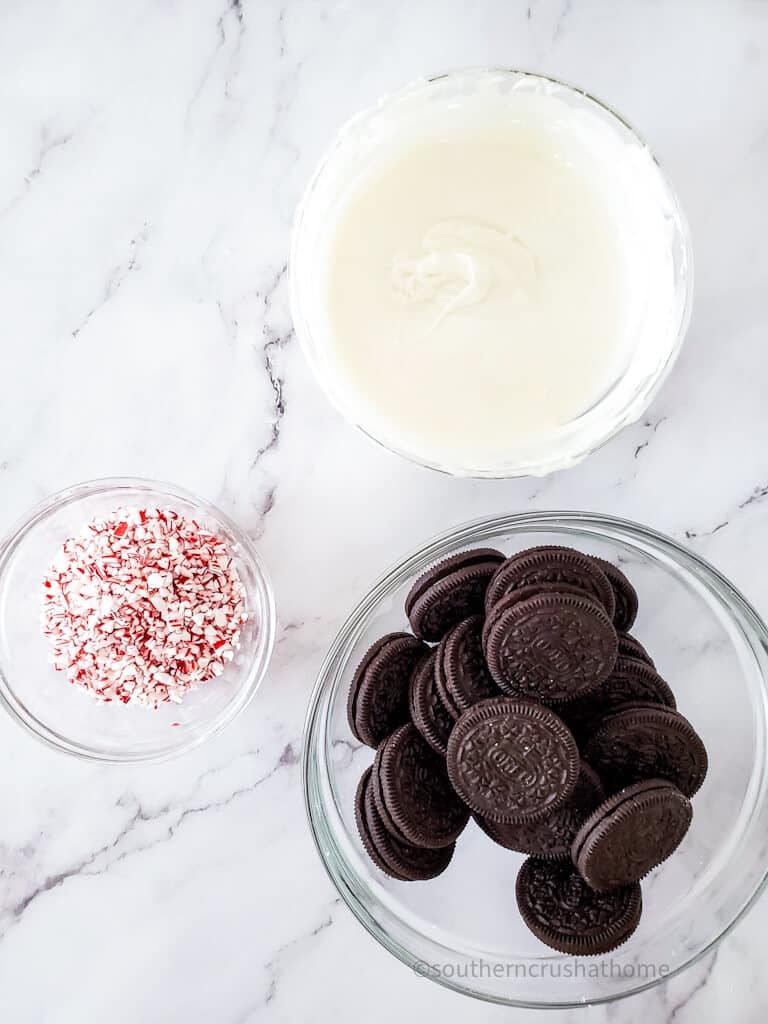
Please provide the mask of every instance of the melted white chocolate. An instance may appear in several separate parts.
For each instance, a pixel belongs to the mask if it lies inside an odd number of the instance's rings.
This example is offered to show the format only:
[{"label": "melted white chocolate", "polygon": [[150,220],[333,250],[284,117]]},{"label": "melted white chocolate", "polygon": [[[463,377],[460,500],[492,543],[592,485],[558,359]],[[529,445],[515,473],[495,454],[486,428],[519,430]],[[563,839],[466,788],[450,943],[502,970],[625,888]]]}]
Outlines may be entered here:
[{"label": "melted white chocolate", "polygon": [[[390,446],[437,465],[453,468],[501,464],[509,453],[535,450],[597,404],[621,375],[632,355],[633,323],[647,296],[648,284],[633,245],[647,264],[656,244],[663,262],[665,235],[625,189],[634,172],[628,146],[618,142],[602,122],[554,96],[480,89],[459,100],[419,113],[418,96],[400,103],[388,118],[378,113],[380,140],[364,139],[364,157],[349,166],[347,182],[330,207],[317,253],[317,295],[323,323],[323,358],[345,407],[364,428]],[[635,178],[640,182],[648,169],[643,161]]]}]

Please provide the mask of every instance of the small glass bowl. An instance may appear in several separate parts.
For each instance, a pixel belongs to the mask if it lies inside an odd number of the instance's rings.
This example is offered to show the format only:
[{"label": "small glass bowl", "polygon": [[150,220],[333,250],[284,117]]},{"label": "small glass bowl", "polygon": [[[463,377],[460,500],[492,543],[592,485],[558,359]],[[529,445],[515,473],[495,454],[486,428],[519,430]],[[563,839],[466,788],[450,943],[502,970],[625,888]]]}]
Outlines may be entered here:
[{"label": "small glass bowl", "polygon": [[[395,566],[371,588],[344,625],[322,665],[306,720],[303,771],[307,813],[317,848],[334,885],[357,918],[380,943],[417,973],[465,994],[512,1006],[564,1008],[606,1002],[642,991],[685,969],[714,947],[754,902],[766,884],[768,685],[768,630],[741,594],[709,564],[673,541],[643,526],[599,515],[553,512],[507,516],[470,523],[436,538]],[[458,842],[453,861],[443,875],[429,882],[398,882],[382,874],[366,856],[356,830],[353,806],[356,783],[374,753],[354,740],[346,720],[346,699],[353,672],[366,648],[383,633],[408,628],[402,602],[414,579],[430,565],[468,547],[493,545],[508,553],[539,544],[566,544],[621,564],[638,590],[641,611],[632,632],[644,643],[675,692],[679,708],[702,736],[709,753],[709,774],[695,798],[692,827],[678,850],[643,882],[643,915],[637,931],[625,944],[603,957],[568,958],[544,946],[524,927],[515,904],[515,878],[524,858],[492,843],[471,820]]]},{"label": "small glass bowl", "polygon": [[[357,114],[343,126],[312,177],[295,213],[289,264],[291,307],[297,336],[310,367],[330,401],[349,422],[384,447],[416,463],[451,475],[481,478],[540,476],[575,465],[641,416],[659,390],[675,362],[689,325],[693,295],[693,255],[687,222],[669,180],[648,147],[629,124],[610,107],[583,90],[550,77],[514,69],[489,67],[454,71],[425,78],[381,99],[376,105]],[[486,464],[438,461],[421,450],[407,450],[383,424],[375,424],[333,367],[324,312],[323,280],[317,269],[330,227],[364,168],[381,149],[391,145],[392,126],[405,121],[415,138],[424,133],[422,121],[412,123],[414,101],[423,106],[422,118],[442,117],[468,96],[484,90],[502,98],[515,92],[554,97],[566,104],[576,118],[593,120],[603,145],[623,155],[623,162],[605,162],[604,175],[622,182],[628,223],[622,227],[633,261],[631,272],[637,294],[632,298],[628,329],[632,339],[629,358],[597,402],[570,421]],[[649,222],[662,224],[657,232],[648,236]],[[664,273],[663,292],[655,288]]]},{"label": "small glass bowl", "polygon": [[[187,751],[216,735],[248,705],[265,675],[274,643],[276,617],[272,589],[263,564],[248,536],[215,506],[191,494],[166,484],[136,479],[110,479],[84,483],[55,494],[33,509],[0,545],[0,704],[34,735],[56,749],[89,760],[122,764],[158,761]],[[139,706],[97,702],[49,664],[50,644],[41,631],[43,580],[63,541],[79,532],[92,518],[109,514],[122,506],[169,508],[196,520],[226,541],[245,589],[248,618],[241,631],[241,646],[221,676],[187,693],[181,704],[163,704],[156,710]]]}]

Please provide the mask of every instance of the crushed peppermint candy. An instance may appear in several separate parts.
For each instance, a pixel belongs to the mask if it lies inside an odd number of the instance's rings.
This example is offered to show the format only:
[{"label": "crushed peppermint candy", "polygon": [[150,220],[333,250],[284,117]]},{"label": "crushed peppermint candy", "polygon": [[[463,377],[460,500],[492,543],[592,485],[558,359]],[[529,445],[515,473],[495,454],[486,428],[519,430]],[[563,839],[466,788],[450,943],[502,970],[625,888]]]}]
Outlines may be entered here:
[{"label": "crushed peppermint candy", "polygon": [[194,521],[166,508],[125,508],[91,522],[76,536],[66,540],[44,580],[43,632],[53,646],[52,665],[101,702],[117,702],[155,707],[168,702],[180,703],[185,692],[220,675],[240,645],[241,625],[247,620],[244,589],[227,543]]}]

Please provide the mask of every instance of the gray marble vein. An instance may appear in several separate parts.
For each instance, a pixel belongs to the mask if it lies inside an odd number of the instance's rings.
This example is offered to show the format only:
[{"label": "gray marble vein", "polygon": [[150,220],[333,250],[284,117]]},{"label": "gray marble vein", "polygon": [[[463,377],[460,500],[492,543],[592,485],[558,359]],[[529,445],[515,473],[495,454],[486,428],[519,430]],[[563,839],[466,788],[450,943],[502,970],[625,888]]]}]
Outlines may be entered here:
[{"label": "gray marble vein", "polygon": [[58,133],[52,133],[49,125],[43,125],[40,131],[40,145],[33,165],[23,176],[23,181],[17,193],[7,200],[4,205],[0,206],[0,221],[21,202],[31,187],[43,172],[45,163],[55,151],[67,145],[73,137],[74,132]]},{"label": "gray marble vein", "polygon": [[[81,861],[41,880],[35,888],[19,897],[15,903],[1,910],[0,919],[0,944],[10,926],[2,927],[3,917],[10,917],[10,925],[19,921],[30,906],[43,895],[62,885],[70,878],[100,875],[128,857],[136,856],[172,839],[178,830],[190,816],[203,814],[225,808],[235,800],[249,795],[271,779],[280,769],[296,767],[299,757],[293,744],[289,743],[284,748],[274,765],[251,781],[230,791],[222,799],[183,806],[166,805],[150,812],[132,795],[121,796],[118,801],[120,808],[129,810],[129,817],[111,841],[91,853]],[[142,825],[158,823],[162,825],[161,833],[150,841],[126,850],[121,849],[124,840]],[[244,759],[260,761],[259,751],[244,755]],[[202,775],[198,782],[198,788],[208,774],[216,774],[213,770]]]},{"label": "gray marble vein", "polygon": [[145,222],[140,229],[130,240],[125,260],[111,271],[101,296],[97,302],[85,315],[81,321],[71,332],[72,339],[77,339],[78,335],[85,329],[93,317],[109,302],[122,286],[130,274],[138,269],[141,253],[148,240],[149,225]]}]

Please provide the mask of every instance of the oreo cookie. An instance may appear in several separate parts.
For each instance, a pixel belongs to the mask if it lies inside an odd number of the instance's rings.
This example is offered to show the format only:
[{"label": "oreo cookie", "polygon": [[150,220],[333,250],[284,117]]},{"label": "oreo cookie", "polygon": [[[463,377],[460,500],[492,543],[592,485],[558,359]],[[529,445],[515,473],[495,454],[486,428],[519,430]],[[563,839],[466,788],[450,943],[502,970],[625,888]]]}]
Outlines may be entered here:
[{"label": "oreo cookie", "polygon": [[612,563],[601,558],[593,557],[594,561],[606,576],[613,590],[615,601],[615,610],[613,616],[613,622],[617,630],[628,631],[636,620],[639,605],[637,593],[625,574]]},{"label": "oreo cookie", "polygon": [[447,741],[454,724],[454,718],[445,706],[436,686],[435,673],[436,652],[434,650],[426,659],[417,666],[412,676],[409,691],[409,704],[412,722],[432,749],[444,757],[446,752]]},{"label": "oreo cookie", "polygon": [[485,653],[491,675],[501,690],[509,696],[552,704],[573,698],[597,687],[609,676],[615,665],[617,653],[616,632],[605,611],[592,600],[565,594],[550,594],[537,596],[513,605],[498,615],[487,635]]},{"label": "oreo cookie", "polygon": [[[543,545],[524,549],[504,559],[493,579],[487,593],[485,610],[487,615],[493,605],[511,592],[506,586],[509,568],[517,559],[540,555],[551,552],[556,552],[572,549],[567,549],[562,546],[550,545]],[[539,584],[548,586],[549,584]]]},{"label": "oreo cookie", "polygon": [[487,548],[464,552],[438,563],[417,579],[406,598],[405,608],[413,633],[429,642],[438,642],[451,627],[466,618],[482,611],[487,587],[490,580],[504,556],[494,549]]},{"label": "oreo cookie", "polygon": [[447,684],[444,669],[444,655],[447,639],[447,635],[440,642],[436,649],[436,657],[434,663],[435,686],[438,694],[445,708],[454,721],[458,719],[461,713],[454,703],[453,699],[447,689]]},{"label": "oreo cookie", "polygon": [[483,625],[482,615],[466,619],[451,630],[440,643],[441,676],[444,681],[445,690],[452,705],[460,714],[481,700],[501,695],[492,678],[485,660],[481,638]]},{"label": "oreo cookie", "polygon": [[618,634],[618,648],[620,657],[628,657],[643,661],[650,665],[651,667],[655,667],[654,662],[645,648],[635,637],[628,633],[619,631]]},{"label": "oreo cookie", "polygon": [[514,823],[539,821],[551,815],[571,797],[578,779],[580,762],[575,740],[563,722],[549,709],[534,703],[498,698],[480,702],[462,714],[449,737],[446,760],[449,779],[456,791],[472,811],[492,821]]},{"label": "oreo cookie", "polygon": [[563,719],[579,741],[584,741],[597,721],[627,704],[658,704],[675,710],[676,706],[674,694],[663,678],[648,664],[637,659],[619,657],[612,673],[601,685],[583,697],[576,698],[554,708]]},{"label": "oreo cookie", "polygon": [[569,862],[530,857],[524,862],[517,877],[516,888],[517,906],[526,925],[547,946],[568,955],[598,955],[608,953],[623,944],[637,928],[642,910],[641,886],[637,883],[606,893],[598,892],[590,887]]},{"label": "oreo cookie", "polygon": [[374,798],[385,825],[395,836],[413,845],[430,849],[437,849],[448,846],[456,840],[467,823],[468,811],[451,786],[443,759],[428,745],[413,724],[409,723],[398,728],[380,747],[374,764],[377,786],[374,790]]},{"label": "oreo cookie", "polygon": [[530,585],[547,583],[573,586],[597,599],[605,610],[610,621],[615,613],[615,599],[613,589],[606,576],[592,558],[570,548],[549,546],[532,549],[511,557],[498,568],[488,587],[486,598],[486,609],[490,608],[507,593]]},{"label": "oreo cookie", "polygon": [[540,822],[513,824],[494,822],[475,814],[475,819],[480,828],[495,842],[507,849],[526,854],[549,858],[570,858],[572,843],[581,825],[603,801],[605,794],[600,779],[591,767],[582,761],[576,786],[570,798],[555,812]]},{"label": "oreo cookie", "polygon": [[638,881],[669,857],[678,847],[688,830],[692,819],[692,808],[689,800],[671,783],[657,778],[637,783],[619,792],[600,805],[581,827],[572,844],[572,860],[580,874],[591,887],[600,892],[607,892]]},{"label": "oreo cookie", "polygon": [[372,768],[368,767],[360,778],[356,791],[354,805],[357,830],[367,854],[381,871],[399,880],[404,880],[399,872],[391,868],[380,855],[372,837],[369,825],[369,816],[366,798],[370,793],[370,784],[372,772]]},{"label": "oreo cookie", "polygon": [[371,790],[378,815],[389,833],[402,842],[408,842],[395,824],[390,815],[384,801],[381,783],[380,764],[384,743],[378,749],[372,768],[371,783]]},{"label": "oreo cookie", "polygon": [[408,693],[411,676],[415,667],[429,652],[427,646],[407,633],[392,633],[382,638],[369,648],[355,671],[348,696],[347,715],[351,731],[361,742],[374,748],[398,726],[409,720]]},{"label": "oreo cookie", "polygon": [[576,587],[565,584],[535,584],[510,591],[497,601],[491,608],[487,609],[481,635],[484,650],[486,646],[489,633],[502,614],[515,605],[535,596],[565,594],[591,601],[604,611],[597,598]]},{"label": "oreo cookie", "polygon": [[404,843],[394,837],[385,827],[376,808],[371,787],[372,768],[368,768],[360,779],[355,799],[355,814],[358,831],[364,847],[369,856],[384,873],[398,880],[406,881],[427,880],[436,877],[444,871],[450,863],[455,848],[454,844],[437,850],[429,850]]},{"label": "oreo cookie", "polygon": [[672,783],[688,798],[692,797],[703,784],[708,765],[706,750],[700,737],[687,719],[672,709],[656,705],[632,706],[614,713],[601,720],[590,737],[584,749],[584,757],[597,770],[609,791],[615,792],[637,782],[649,779],[663,779]]}]

